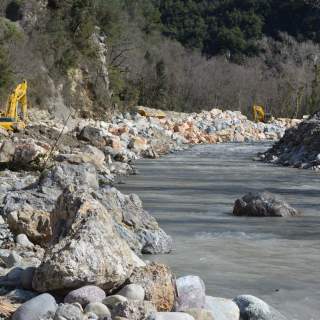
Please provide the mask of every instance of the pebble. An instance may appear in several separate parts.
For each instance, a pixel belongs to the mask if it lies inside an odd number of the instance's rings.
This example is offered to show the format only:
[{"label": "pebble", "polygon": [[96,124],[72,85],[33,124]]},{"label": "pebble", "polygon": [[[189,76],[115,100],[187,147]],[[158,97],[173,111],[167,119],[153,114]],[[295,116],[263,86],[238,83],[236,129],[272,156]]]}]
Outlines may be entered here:
[{"label": "pebble", "polygon": [[141,285],[135,284],[129,284],[122,288],[118,293],[120,295],[130,300],[136,300],[143,301],[145,296],[145,291]]},{"label": "pebble", "polygon": [[70,303],[77,302],[81,304],[82,306],[86,306],[88,303],[97,302],[101,302],[106,296],[105,292],[100,288],[96,286],[90,285],[88,285],[72,291],[68,293],[64,300],[65,303]]},{"label": "pebble", "polygon": [[53,320],[82,320],[83,318],[83,314],[81,310],[76,306],[72,304],[60,304],[56,312]]},{"label": "pebble", "polygon": [[86,307],[84,311],[86,312],[84,313],[93,313],[98,316],[98,320],[99,319],[111,318],[111,314],[107,306],[102,303],[97,302],[95,303],[89,303]]}]

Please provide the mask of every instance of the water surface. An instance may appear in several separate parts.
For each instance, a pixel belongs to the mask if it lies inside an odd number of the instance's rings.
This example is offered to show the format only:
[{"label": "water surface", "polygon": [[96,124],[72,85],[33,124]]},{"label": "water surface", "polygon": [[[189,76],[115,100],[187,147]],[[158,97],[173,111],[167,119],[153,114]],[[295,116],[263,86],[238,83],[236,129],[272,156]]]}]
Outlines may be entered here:
[{"label": "water surface", "polygon": [[[156,160],[141,160],[136,164],[141,174],[124,179],[125,184],[118,186],[122,191],[128,193],[135,192],[142,198],[145,208],[156,217],[163,229],[173,237],[175,244],[174,252],[169,255],[152,256],[151,259],[169,264],[177,275],[196,274],[203,278],[209,295],[232,298],[240,294],[252,294],[260,297],[278,309],[291,320],[320,320],[320,216],[319,209],[320,175],[311,171],[280,167],[252,161],[256,153],[267,148],[267,144],[219,144],[221,145],[197,146],[192,149]],[[262,191],[266,190],[280,195],[292,205],[303,212],[303,217],[293,218],[240,218],[231,216],[234,200],[250,191]]]}]

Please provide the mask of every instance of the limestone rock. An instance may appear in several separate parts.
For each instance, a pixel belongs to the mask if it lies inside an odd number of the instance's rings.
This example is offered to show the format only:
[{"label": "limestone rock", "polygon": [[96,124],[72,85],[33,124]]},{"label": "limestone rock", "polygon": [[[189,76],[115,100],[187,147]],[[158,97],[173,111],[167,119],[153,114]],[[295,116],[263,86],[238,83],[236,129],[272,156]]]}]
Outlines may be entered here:
[{"label": "limestone rock", "polygon": [[129,144],[129,149],[133,149],[136,152],[142,152],[146,150],[147,148],[147,141],[144,139],[138,136],[134,137],[133,137]]},{"label": "limestone rock", "polygon": [[152,302],[156,307],[158,311],[171,311],[173,308],[175,297],[175,290],[173,284],[173,275],[169,268],[162,264],[152,263],[142,267],[136,268],[133,272],[128,281],[132,283],[140,284],[144,288],[145,292],[145,299]]},{"label": "limestone rock", "polygon": [[103,166],[105,162],[105,157],[104,153],[97,148],[93,146],[89,145],[87,145],[83,147],[78,151],[76,153],[70,154],[60,154],[55,158],[56,160],[61,162],[66,161],[70,163],[71,164],[75,164],[77,165],[85,163],[89,163],[93,165],[98,169],[103,168]]},{"label": "limestone rock", "polygon": [[0,144],[0,163],[8,163],[13,161],[13,159],[15,151],[15,146],[13,142],[9,140],[6,140]]},{"label": "limestone rock", "polygon": [[50,213],[45,211],[32,209],[33,208],[25,206],[19,210],[10,212],[7,217],[7,221],[12,232],[16,234],[24,234],[31,239],[32,242],[42,245],[44,243],[48,242],[52,236],[50,222]]},{"label": "limestone rock", "polygon": [[159,253],[169,253],[172,249],[172,239],[159,226],[156,220],[142,207],[142,203],[138,196],[134,194],[128,195],[124,195],[115,188],[107,188],[95,194],[95,195],[106,208],[111,211],[118,225],[116,227],[119,234],[130,246],[135,252],[150,253],[154,254]]},{"label": "limestone rock", "polygon": [[100,288],[96,286],[90,285],[88,285],[75,290],[69,292],[64,299],[64,302],[69,304],[74,303],[79,303],[83,306],[85,306],[90,303],[101,302],[106,296],[105,292]]},{"label": "limestone rock", "polygon": [[181,277],[176,280],[177,296],[175,308],[176,311],[182,311],[193,308],[204,308],[205,304],[205,287],[204,283],[200,277],[196,276],[190,276]]},{"label": "limestone rock", "polygon": [[119,287],[131,274],[135,264],[132,258],[133,254],[126,242],[122,240],[114,230],[112,216],[101,204],[90,195],[86,189],[75,191],[71,189],[65,191],[60,197],[58,201],[58,208],[52,216],[54,243],[46,252],[43,262],[36,271],[34,276],[33,285],[36,290],[41,292],[45,291],[75,289],[88,284],[96,285],[108,291]]},{"label": "limestone rock", "polygon": [[275,217],[287,217],[296,216],[300,213],[278,197],[272,194],[267,192],[262,193],[250,193],[237,200],[234,205],[233,214],[236,216],[245,216],[268,217],[266,216]]},{"label": "limestone rock", "polygon": [[85,186],[97,189],[99,185],[97,178],[97,173],[95,168],[92,164],[88,163],[81,164],[77,165],[73,165],[68,163],[59,163],[51,169],[44,172],[40,178],[38,183],[40,190],[41,188],[44,192],[49,189],[50,193],[52,189],[56,189],[59,191],[57,195],[59,195],[64,189],[72,184],[78,186]]},{"label": "limestone rock", "polygon": [[89,126],[87,126],[83,128],[78,136],[78,139],[81,140],[88,142],[92,145],[97,147],[100,148],[106,145],[106,142],[101,131],[97,128]]}]

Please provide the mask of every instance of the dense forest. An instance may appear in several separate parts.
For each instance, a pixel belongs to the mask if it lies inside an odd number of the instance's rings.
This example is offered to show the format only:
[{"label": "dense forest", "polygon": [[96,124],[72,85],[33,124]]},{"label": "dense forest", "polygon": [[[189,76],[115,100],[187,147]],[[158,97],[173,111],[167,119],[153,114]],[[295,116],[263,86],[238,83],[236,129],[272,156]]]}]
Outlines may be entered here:
[{"label": "dense forest", "polygon": [[[3,100],[9,88],[23,76],[31,82],[31,99],[34,105],[45,107],[49,102],[43,96],[56,96],[46,83],[53,83],[55,88],[62,87],[61,94],[66,104],[79,108],[87,98],[92,109],[100,111],[116,107],[126,109],[138,104],[180,111],[196,111],[217,106],[222,108],[240,110],[247,113],[253,103],[263,104],[277,116],[296,116],[311,112],[320,106],[320,32],[320,6],[317,1],[289,0],[143,0],[50,0],[46,1],[6,0],[0,6],[0,96]],[[97,64],[99,59],[96,37],[106,48],[106,62],[108,73],[108,86],[102,86]],[[85,92],[76,94],[78,100],[72,99],[67,94],[81,79]],[[42,67],[35,66],[41,61]]]}]

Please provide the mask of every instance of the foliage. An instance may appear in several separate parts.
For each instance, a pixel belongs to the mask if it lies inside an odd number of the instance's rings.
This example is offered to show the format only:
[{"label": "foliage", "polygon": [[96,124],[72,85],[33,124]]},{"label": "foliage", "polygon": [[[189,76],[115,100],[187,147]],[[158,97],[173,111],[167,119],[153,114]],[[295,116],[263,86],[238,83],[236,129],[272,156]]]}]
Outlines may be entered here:
[{"label": "foliage", "polygon": [[210,56],[220,53],[237,56],[240,54],[251,55],[259,53],[257,42],[263,35],[277,37],[280,32],[285,32],[301,41],[309,39],[320,43],[318,28],[320,21],[320,8],[302,0],[286,0],[282,1],[274,0],[218,0],[214,1],[206,0],[160,0],[160,9],[162,22],[164,26],[164,34],[178,40],[185,46],[202,49],[204,53]]}]

